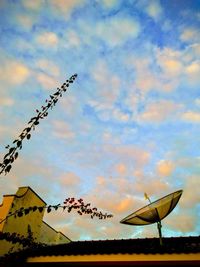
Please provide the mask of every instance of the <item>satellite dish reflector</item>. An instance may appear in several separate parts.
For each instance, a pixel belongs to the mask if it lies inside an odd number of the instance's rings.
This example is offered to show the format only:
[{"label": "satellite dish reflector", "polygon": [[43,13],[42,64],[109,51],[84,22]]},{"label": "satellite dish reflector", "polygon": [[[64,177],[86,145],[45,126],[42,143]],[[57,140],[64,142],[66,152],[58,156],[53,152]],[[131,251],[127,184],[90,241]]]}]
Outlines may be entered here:
[{"label": "satellite dish reflector", "polygon": [[158,229],[159,230],[160,242],[162,245],[162,240],[161,229],[162,225],[161,224],[161,220],[163,219],[174,209],[178,202],[183,192],[183,190],[178,190],[168,195],[153,202],[151,202],[147,205],[131,214],[120,221],[120,223],[132,225],[146,225],[150,224],[157,223]]}]

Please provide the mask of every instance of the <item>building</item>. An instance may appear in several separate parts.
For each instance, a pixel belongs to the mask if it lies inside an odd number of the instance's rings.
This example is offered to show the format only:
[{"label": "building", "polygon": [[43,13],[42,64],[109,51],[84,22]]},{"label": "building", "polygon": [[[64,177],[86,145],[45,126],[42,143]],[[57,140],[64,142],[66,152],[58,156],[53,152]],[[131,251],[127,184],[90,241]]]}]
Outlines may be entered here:
[{"label": "building", "polygon": [[200,266],[200,236],[191,236],[187,237],[175,237],[163,238],[163,245],[161,246],[158,238],[132,239],[110,240],[86,241],[74,241],[66,244],[54,245],[41,248],[34,248],[21,252],[17,254],[13,254],[9,261],[14,264],[8,266],[32,267],[30,266],[40,267],[46,267],[57,266],[61,267],[68,266],[153,266]]},{"label": "building", "polygon": [[[20,210],[20,208],[41,207],[47,206],[46,205],[45,201],[35,192],[29,187],[19,187],[18,191],[14,194],[10,195],[4,195],[2,204],[0,206],[0,232],[5,233],[15,233],[26,238],[31,236],[35,243],[53,244],[66,243],[71,241],[70,239],[60,232],[57,231],[43,221],[44,209],[40,210],[42,211],[37,210],[30,212],[26,215],[22,216],[8,216],[15,212]],[[9,252],[13,252],[19,250],[23,248],[19,243],[13,244],[5,240],[0,240],[0,256],[5,254]]]}]

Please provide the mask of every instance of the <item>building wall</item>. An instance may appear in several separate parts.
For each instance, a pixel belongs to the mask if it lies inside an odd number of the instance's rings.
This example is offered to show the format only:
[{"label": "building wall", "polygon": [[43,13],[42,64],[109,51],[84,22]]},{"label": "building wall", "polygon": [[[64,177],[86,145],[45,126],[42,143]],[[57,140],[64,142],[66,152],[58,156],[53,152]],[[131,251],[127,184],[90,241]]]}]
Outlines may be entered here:
[{"label": "building wall", "polygon": [[[200,266],[200,253],[191,253],[187,254],[183,253],[175,253],[167,254],[169,253],[145,254],[142,253],[138,254],[119,254],[121,253],[115,254],[113,251],[113,254],[102,254],[80,255],[66,255],[60,256],[62,255],[55,256],[51,255],[47,256],[48,255],[42,256],[28,257],[26,261],[27,265],[24,266],[31,266],[35,264],[35,266],[43,266],[41,267],[48,266],[96,266],[94,265],[103,266],[185,266]],[[60,263],[64,265],[56,265]]]},{"label": "building wall", "polygon": [[[42,222],[44,211],[40,212],[37,210],[35,211],[30,211],[28,215],[24,215],[21,217],[16,216],[11,216],[6,219],[3,223],[0,223],[0,231],[4,232],[15,233],[19,234],[21,236],[28,237],[29,234],[32,233],[32,236],[35,242],[42,242],[48,244],[54,244],[60,240],[62,244],[64,241],[69,242],[68,238],[61,238],[61,241],[58,237],[58,232],[49,226],[49,227],[43,226],[46,224]],[[15,195],[4,195],[3,202],[0,207],[0,216],[1,220],[7,217],[9,214],[14,212],[22,207],[27,208],[35,206],[39,207],[47,204],[29,187],[20,187]],[[0,256],[10,252],[16,251],[23,248],[19,243],[13,244],[10,242],[4,240],[0,240]],[[41,237],[42,231],[43,233]]]},{"label": "building wall", "polygon": [[70,239],[69,239],[64,235],[60,232],[58,232],[46,223],[43,220],[40,233],[39,241],[43,243],[52,245],[55,244],[67,243],[70,242]]}]

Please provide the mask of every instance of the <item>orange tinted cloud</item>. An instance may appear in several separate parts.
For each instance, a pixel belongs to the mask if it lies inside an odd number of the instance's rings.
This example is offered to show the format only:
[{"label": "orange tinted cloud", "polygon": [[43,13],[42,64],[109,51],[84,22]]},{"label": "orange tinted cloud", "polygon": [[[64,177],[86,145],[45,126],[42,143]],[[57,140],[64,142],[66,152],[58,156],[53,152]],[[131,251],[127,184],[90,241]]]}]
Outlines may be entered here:
[{"label": "orange tinted cloud", "polygon": [[164,177],[169,176],[171,175],[173,171],[175,166],[174,166],[173,162],[172,162],[168,160],[162,160],[158,162],[157,167],[157,171],[159,176]]}]

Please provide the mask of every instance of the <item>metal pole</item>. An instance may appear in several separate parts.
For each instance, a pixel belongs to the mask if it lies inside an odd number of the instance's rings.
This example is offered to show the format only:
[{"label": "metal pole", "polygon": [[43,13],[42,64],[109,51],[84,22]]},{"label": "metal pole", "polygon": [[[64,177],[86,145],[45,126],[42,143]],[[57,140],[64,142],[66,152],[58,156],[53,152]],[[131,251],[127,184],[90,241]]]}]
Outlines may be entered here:
[{"label": "metal pole", "polygon": [[162,246],[163,245],[162,238],[162,232],[161,231],[162,225],[160,221],[158,223],[157,221],[157,226],[159,234],[160,245]]}]

